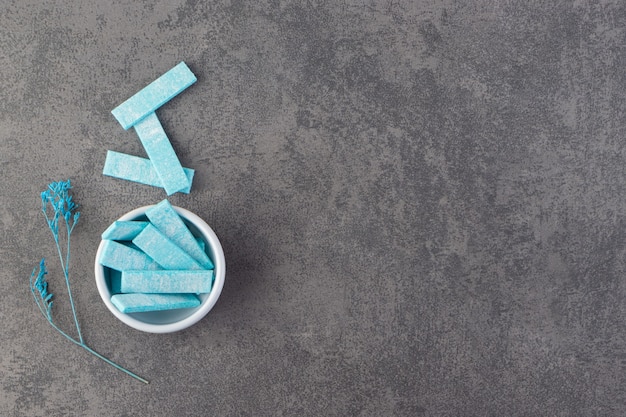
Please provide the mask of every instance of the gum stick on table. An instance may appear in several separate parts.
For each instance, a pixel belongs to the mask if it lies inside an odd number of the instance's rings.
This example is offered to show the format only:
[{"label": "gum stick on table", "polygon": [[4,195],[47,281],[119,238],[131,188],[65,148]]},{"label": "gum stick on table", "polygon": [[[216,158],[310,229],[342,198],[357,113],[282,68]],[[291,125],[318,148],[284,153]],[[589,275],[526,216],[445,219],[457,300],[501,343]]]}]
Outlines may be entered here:
[{"label": "gum stick on table", "polygon": [[158,118],[155,113],[151,113],[141,121],[137,123],[134,127],[159,178],[168,196],[169,195],[190,188],[190,183],[166,134]]},{"label": "gum stick on table", "polygon": [[111,297],[111,301],[120,312],[125,313],[130,313],[167,310],[185,308],[192,308],[200,305],[200,301],[196,295],[192,294],[116,294]]},{"label": "gum stick on table", "polygon": [[112,113],[125,130],[133,126],[145,117],[159,108],[164,104],[194,83],[197,79],[184,62],[181,62],[114,109],[113,108]]},{"label": "gum stick on table", "polygon": [[102,240],[113,240],[130,241],[139,234],[148,223],[143,221],[116,221],[108,227],[102,234]]},{"label": "gum stick on table", "polygon": [[118,242],[111,240],[105,240],[99,261],[103,266],[120,271],[127,270],[144,270],[142,269],[155,270],[162,269],[156,262],[143,252],[136,250]]},{"label": "gum stick on table", "polygon": [[167,199],[146,210],[146,215],[152,224],[167,237],[186,252],[206,269],[212,269],[215,267],[206,253],[200,246],[191,232],[185,224],[182,219],[171,205]]},{"label": "gum stick on table", "polygon": [[[149,224],[131,241],[164,269],[175,270],[184,270],[188,269],[197,270],[204,269],[195,260],[182,249],[164,235],[151,224]],[[143,268],[133,268],[136,269],[145,269]]]},{"label": "gum stick on table", "polygon": [[[106,157],[103,172],[104,175],[152,186],[164,188],[161,180],[154,167],[152,162],[148,159],[109,150]],[[182,167],[189,183],[189,186],[179,191],[187,194],[191,191],[191,186],[195,171],[192,169]]]},{"label": "gum stick on table", "polygon": [[126,293],[210,293],[213,279],[213,270],[167,270],[153,271],[137,270],[135,271],[123,271],[121,278],[121,292]]}]

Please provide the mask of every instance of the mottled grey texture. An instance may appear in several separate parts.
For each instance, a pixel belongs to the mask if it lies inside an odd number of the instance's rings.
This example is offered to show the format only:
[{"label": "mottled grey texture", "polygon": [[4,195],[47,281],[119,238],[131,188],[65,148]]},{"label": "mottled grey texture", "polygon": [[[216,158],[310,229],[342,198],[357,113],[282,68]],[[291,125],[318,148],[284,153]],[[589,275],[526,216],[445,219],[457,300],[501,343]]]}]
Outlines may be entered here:
[{"label": "mottled grey texture", "polygon": [[[295,416],[626,416],[626,7],[622,1],[309,1],[113,1],[81,2],[6,0],[0,9],[0,257],[1,261],[0,412],[2,416],[74,415],[97,416]],[[95,285],[92,266],[100,235],[121,213],[164,199],[164,191],[101,175],[107,149],[145,156],[135,133],[124,131],[109,111],[183,59],[199,81],[158,112],[183,165],[197,170],[191,195],[174,195],[170,202],[196,212],[212,226],[224,244],[227,263],[226,285],[214,310],[198,324],[178,334],[146,335],[122,324],[103,306]],[[152,381],[146,387],[69,344],[39,316],[26,283],[41,255],[51,258],[50,279],[60,325],[72,328],[61,278],[39,208],[39,192],[51,181],[72,177],[83,216],[75,232],[72,274],[79,315],[89,345]]]}]

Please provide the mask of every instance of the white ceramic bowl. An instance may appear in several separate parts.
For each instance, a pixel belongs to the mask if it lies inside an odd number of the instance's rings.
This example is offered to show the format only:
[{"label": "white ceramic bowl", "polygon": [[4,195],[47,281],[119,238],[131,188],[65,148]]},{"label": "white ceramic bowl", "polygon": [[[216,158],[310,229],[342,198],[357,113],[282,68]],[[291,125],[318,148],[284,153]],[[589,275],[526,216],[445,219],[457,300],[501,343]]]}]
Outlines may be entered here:
[{"label": "white ceramic bowl", "polygon": [[[95,278],[99,293],[107,308],[120,320],[131,327],[143,331],[153,333],[169,333],[184,329],[194,324],[204,317],[213,307],[217,301],[223,288],[225,277],[225,261],[223,249],[215,233],[200,217],[185,209],[174,206],[174,208],[184,221],[194,236],[199,237],[204,240],[206,253],[214,264],[214,282],[211,292],[207,294],[200,294],[201,304],[196,308],[125,314],[119,311],[111,302],[110,277],[112,270],[98,263],[104,242],[100,243],[95,260]],[[120,217],[119,221],[136,220],[146,220],[145,213],[151,206],[145,206],[133,210]]]}]

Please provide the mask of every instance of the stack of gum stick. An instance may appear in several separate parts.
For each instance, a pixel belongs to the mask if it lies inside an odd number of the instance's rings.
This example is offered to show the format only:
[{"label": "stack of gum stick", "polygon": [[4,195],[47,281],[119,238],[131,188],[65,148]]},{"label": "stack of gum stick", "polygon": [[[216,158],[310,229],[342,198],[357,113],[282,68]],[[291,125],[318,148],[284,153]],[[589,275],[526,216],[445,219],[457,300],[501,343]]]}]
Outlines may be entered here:
[{"label": "stack of gum stick", "polygon": [[211,292],[214,275],[214,266],[204,249],[204,242],[194,236],[167,199],[146,210],[147,221],[116,221],[101,235],[105,243],[98,262],[110,270],[111,302],[123,313],[154,311],[196,307],[201,303],[197,295]]},{"label": "stack of gum stick", "polygon": [[164,188],[168,196],[177,192],[190,193],[194,170],[182,166],[155,112],[159,108],[198,80],[183,61],[114,109],[112,113],[124,129],[134,128],[148,155],[148,159],[112,151],[108,151],[103,170],[104,175]]}]

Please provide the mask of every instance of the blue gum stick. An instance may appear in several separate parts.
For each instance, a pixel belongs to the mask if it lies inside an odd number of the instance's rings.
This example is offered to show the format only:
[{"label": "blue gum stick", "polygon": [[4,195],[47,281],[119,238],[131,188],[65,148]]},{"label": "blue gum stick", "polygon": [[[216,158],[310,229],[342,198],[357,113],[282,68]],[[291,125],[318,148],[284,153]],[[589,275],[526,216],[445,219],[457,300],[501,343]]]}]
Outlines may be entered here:
[{"label": "blue gum stick", "polygon": [[169,195],[190,188],[190,183],[167,136],[164,131],[158,118],[155,113],[151,113],[141,121],[137,123],[134,127],[159,178],[168,196]]},{"label": "blue gum stick", "polygon": [[[164,235],[151,224],[149,224],[131,241],[164,269],[175,270],[185,270],[189,269],[196,270],[202,270],[202,266],[198,263],[182,249]],[[133,268],[136,269],[146,269],[144,268]]]},{"label": "blue gum stick", "polygon": [[[163,184],[152,163],[149,159],[108,150],[103,171],[104,175],[126,180],[132,181],[147,185],[163,188]],[[180,192],[188,194],[191,190],[191,186],[195,171],[192,169],[182,167],[184,171],[189,183],[187,188],[180,190]]]},{"label": "blue gum stick", "polygon": [[130,313],[167,310],[183,308],[192,308],[200,305],[200,300],[193,294],[116,294],[111,297],[111,301],[121,313]]},{"label": "blue gum stick", "polygon": [[102,234],[102,240],[118,240],[127,241],[131,240],[143,230],[148,223],[149,222],[135,221],[116,221],[108,227]]},{"label": "blue gum stick", "polygon": [[111,111],[112,113],[125,130],[133,126],[138,122],[151,113],[155,111],[168,101],[183,91],[188,87],[194,83],[197,79],[184,62],[181,62]]},{"label": "blue gum stick", "polygon": [[112,240],[105,240],[103,249],[100,256],[99,263],[106,267],[120,271],[127,270],[144,270],[142,269],[155,270],[162,269],[154,260],[144,253]]},{"label": "blue gum stick", "polygon": [[122,292],[121,289],[121,272],[117,270],[111,269],[109,273],[109,287],[112,295],[113,294],[117,294]]},{"label": "blue gum stick", "polygon": [[167,199],[146,210],[146,215],[152,224],[163,234],[187,253],[205,269],[213,269],[214,265],[204,250],[200,246],[191,232]]},{"label": "blue gum stick", "polygon": [[210,293],[213,279],[213,270],[170,270],[152,271],[138,270],[136,271],[123,271],[121,278],[121,292],[126,293]]}]

